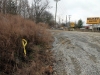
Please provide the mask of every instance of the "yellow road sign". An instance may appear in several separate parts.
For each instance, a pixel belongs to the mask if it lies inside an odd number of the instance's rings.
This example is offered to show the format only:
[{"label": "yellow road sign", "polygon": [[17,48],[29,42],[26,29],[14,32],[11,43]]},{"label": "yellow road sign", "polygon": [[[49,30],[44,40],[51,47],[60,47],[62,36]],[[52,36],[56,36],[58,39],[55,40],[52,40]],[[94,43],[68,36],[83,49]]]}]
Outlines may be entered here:
[{"label": "yellow road sign", "polygon": [[70,27],[75,27],[75,23],[73,22],[71,22],[70,25]]},{"label": "yellow road sign", "polygon": [[87,18],[87,24],[100,24],[100,17],[89,17],[91,18]]}]

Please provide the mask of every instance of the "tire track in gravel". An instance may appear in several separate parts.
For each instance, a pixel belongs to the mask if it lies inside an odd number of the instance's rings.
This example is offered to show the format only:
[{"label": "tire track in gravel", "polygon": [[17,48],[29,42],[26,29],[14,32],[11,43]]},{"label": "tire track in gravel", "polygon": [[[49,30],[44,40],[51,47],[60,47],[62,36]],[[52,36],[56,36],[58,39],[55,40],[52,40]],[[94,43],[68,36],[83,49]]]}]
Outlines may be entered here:
[{"label": "tire track in gravel", "polygon": [[[53,33],[55,39],[55,43],[54,41],[53,46],[54,56],[56,60],[56,63],[54,63],[54,68],[55,66],[54,70],[56,70],[57,74],[58,75],[100,75],[100,42],[98,42],[98,41],[100,37],[100,36],[97,36],[100,34],[91,33],[75,32],[68,32],[64,31],[60,32],[57,33],[56,31],[56,34],[54,30]],[[91,37],[92,36],[94,37]],[[96,38],[97,37],[99,38]]]}]

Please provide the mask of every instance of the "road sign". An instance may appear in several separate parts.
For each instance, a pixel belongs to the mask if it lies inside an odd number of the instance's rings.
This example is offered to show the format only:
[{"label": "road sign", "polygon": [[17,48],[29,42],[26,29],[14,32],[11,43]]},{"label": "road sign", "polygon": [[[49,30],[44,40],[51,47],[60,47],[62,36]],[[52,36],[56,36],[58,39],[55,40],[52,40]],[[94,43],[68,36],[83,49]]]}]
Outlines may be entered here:
[{"label": "road sign", "polygon": [[91,18],[87,18],[87,24],[100,24],[100,17],[89,17]]},{"label": "road sign", "polygon": [[75,27],[75,23],[74,22],[70,22],[70,27]]}]

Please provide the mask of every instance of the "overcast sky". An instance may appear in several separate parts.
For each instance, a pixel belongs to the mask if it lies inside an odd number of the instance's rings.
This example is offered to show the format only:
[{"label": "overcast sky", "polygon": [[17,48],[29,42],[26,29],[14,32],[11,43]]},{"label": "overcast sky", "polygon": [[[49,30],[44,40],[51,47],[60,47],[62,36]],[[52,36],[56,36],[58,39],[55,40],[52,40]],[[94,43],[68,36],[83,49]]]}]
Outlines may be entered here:
[{"label": "overcast sky", "polygon": [[[68,15],[71,15],[71,19],[70,20],[75,22],[76,20],[76,22],[80,19],[81,19],[85,22],[83,23],[86,24],[86,21],[87,17],[100,17],[100,0],[60,0],[58,3],[57,20],[58,19],[60,18],[62,22],[62,19],[64,23],[66,19],[66,14],[68,18]],[[53,8],[47,10],[50,11],[54,16],[55,14],[55,10],[56,6],[55,5],[55,1],[53,0],[49,0],[50,4],[49,5]],[[30,2],[33,0],[29,0]],[[69,21],[69,20],[70,19],[66,20]]]}]

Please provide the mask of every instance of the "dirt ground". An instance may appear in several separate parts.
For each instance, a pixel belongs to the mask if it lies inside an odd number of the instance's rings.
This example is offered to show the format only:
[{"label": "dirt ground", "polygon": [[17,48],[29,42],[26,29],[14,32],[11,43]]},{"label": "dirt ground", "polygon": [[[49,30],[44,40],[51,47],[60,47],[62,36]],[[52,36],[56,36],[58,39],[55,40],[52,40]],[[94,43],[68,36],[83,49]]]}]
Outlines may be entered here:
[{"label": "dirt ground", "polygon": [[55,30],[51,31],[55,39],[54,43],[53,44],[54,58],[55,56],[56,62],[55,61],[54,66],[55,74],[53,75],[100,75],[100,33],[92,32],[85,32],[69,31],[64,31]]}]

